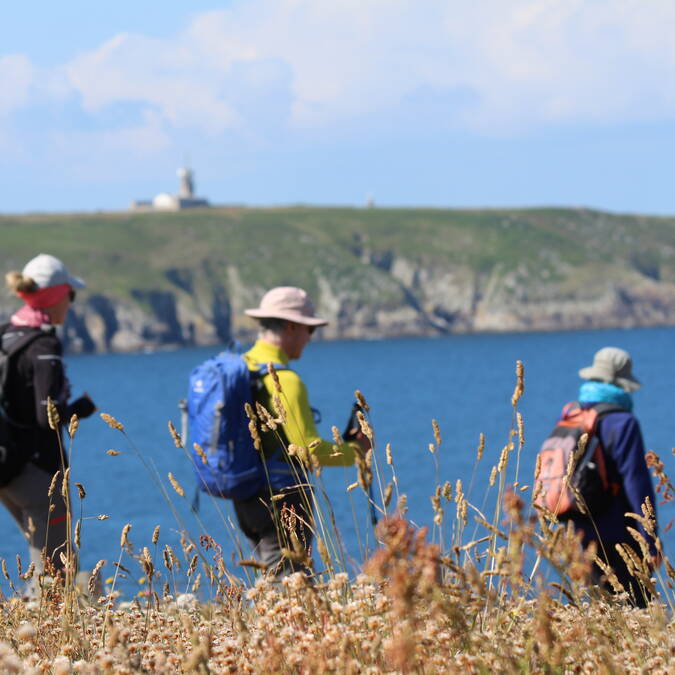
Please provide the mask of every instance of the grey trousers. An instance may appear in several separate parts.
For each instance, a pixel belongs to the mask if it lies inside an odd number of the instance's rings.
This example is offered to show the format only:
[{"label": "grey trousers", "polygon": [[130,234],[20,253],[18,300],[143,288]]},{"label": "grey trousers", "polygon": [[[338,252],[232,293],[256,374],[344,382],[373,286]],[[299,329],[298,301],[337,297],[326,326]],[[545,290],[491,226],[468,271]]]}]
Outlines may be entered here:
[{"label": "grey trousers", "polygon": [[232,502],[241,529],[249,540],[255,557],[267,567],[268,572],[277,579],[297,571],[306,571],[305,567],[296,564],[282,555],[282,547],[293,550],[288,532],[280,522],[285,520],[284,515],[294,512],[297,516],[294,522],[295,532],[302,547],[308,552],[311,546],[313,535],[312,530],[313,522],[311,512],[311,495],[299,489],[285,494],[283,499],[271,501],[269,494],[258,496],[248,500],[240,500]]},{"label": "grey trousers", "polygon": [[[61,486],[60,481],[51,499],[54,508],[50,514],[50,500],[48,496],[52,475],[29,462],[25,466],[20,474],[4,487],[0,488],[0,500],[9,511],[28,542],[31,562],[35,563],[36,575],[43,571],[42,557],[41,553],[44,548],[46,557],[51,560],[57,570],[63,568],[60,558],[60,552],[65,552],[65,545],[67,534],[66,506],[61,495]],[[23,564],[25,570],[29,565]]]}]

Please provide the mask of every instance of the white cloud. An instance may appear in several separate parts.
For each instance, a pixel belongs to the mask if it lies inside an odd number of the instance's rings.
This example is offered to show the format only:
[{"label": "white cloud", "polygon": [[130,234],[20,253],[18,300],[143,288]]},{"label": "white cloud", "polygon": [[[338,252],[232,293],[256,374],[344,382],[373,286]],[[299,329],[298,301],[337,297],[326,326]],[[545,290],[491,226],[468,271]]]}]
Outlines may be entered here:
[{"label": "white cloud", "polygon": [[74,96],[93,117],[119,102],[132,102],[144,108],[145,122],[105,133],[102,139],[133,138],[150,152],[163,146],[171,129],[188,129],[212,138],[228,131],[263,138],[270,128],[337,129],[394,117],[408,106],[412,124],[420,101],[443,101],[430,122],[485,133],[506,133],[539,125],[644,121],[667,118],[675,114],[675,92],[669,85],[675,72],[675,47],[669,29],[675,23],[675,4],[667,0],[509,0],[476,0],[472,3],[444,0],[240,0],[225,10],[198,14],[182,32],[169,39],[123,33],[61,66],[39,71],[22,55],[0,57],[0,116],[33,104],[45,105]]},{"label": "white cloud", "polygon": [[83,158],[87,158],[87,165],[96,165],[101,158],[122,157],[127,160],[140,158],[160,152],[169,146],[170,140],[160,116],[151,110],[145,110],[139,123],[120,128],[86,131],[72,131],[64,132],[56,131],[50,135],[51,146],[50,150],[58,154],[76,154]]},{"label": "white cloud", "polygon": [[23,54],[0,56],[0,85],[2,92],[0,96],[0,116],[24,105],[28,100],[30,88],[34,78],[34,69],[31,63]]}]

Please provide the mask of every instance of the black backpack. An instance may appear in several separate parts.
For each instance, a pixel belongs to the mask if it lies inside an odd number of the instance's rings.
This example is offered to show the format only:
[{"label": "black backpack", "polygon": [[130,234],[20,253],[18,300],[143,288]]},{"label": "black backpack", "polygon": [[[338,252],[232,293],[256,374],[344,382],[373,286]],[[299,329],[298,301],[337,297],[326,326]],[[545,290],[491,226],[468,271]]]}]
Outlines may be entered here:
[{"label": "black backpack", "polygon": [[28,458],[17,441],[17,431],[25,427],[11,418],[11,405],[7,395],[6,387],[10,366],[16,355],[44,333],[35,330],[5,325],[0,328],[0,487],[4,487],[20,473]]}]

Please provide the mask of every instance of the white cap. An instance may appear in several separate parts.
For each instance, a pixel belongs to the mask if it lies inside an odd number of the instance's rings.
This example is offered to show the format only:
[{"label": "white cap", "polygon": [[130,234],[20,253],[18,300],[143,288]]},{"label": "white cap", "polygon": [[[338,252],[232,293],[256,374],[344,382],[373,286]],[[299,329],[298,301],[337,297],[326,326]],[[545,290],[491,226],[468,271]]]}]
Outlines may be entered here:
[{"label": "white cap", "polygon": [[42,289],[63,284],[67,284],[73,288],[84,288],[86,285],[82,279],[71,276],[63,262],[54,256],[47,254],[39,254],[27,263],[22,272],[23,276],[32,279],[37,284],[38,288]]}]

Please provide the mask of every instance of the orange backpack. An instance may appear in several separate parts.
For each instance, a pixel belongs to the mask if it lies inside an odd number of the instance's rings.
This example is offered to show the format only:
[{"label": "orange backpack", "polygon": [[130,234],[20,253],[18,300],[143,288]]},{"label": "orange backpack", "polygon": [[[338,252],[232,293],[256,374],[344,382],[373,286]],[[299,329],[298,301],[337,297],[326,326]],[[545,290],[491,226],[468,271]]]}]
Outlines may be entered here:
[{"label": "orange backpack", "polygon": [[[624,409],[612,404],[602,403],[583,410],[576,401],[564,406],[561,418],[548,438],[544,441],[538,454],[540,464],[535,486],[535,504],[544,507],[562,519],[570,518],[583,511],[597,514],[606,509],[612,498],[619,492],[619,486],[609,481],[604,451],[595,432],[600,416]],[[582,434],[589,434],[583,453],[576,461],[571,471],[569,485],[564,480],[571,458],[577,452]],[[577,495],[583,500],[582,508],[579,507]]]}]

